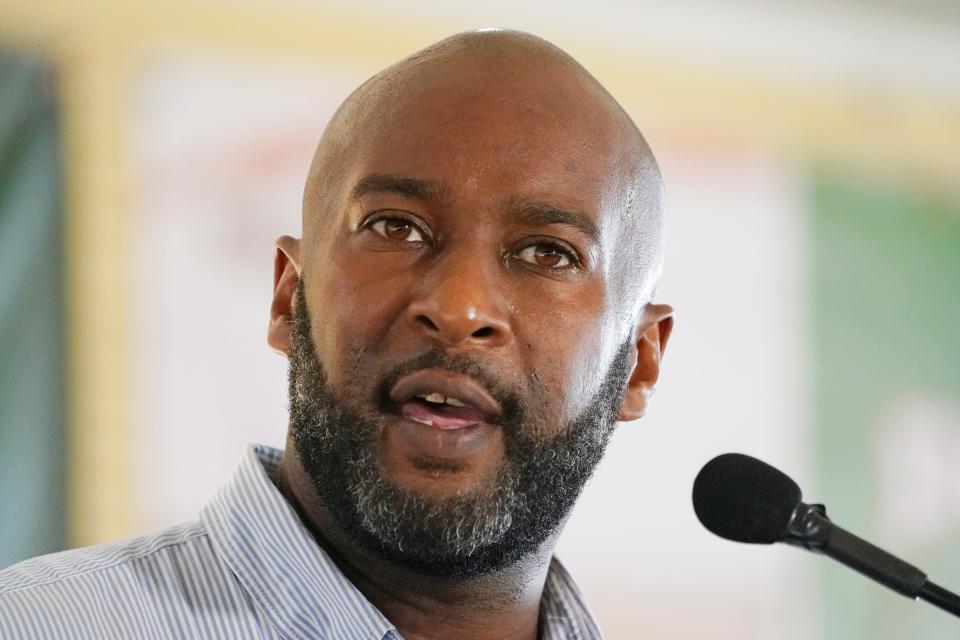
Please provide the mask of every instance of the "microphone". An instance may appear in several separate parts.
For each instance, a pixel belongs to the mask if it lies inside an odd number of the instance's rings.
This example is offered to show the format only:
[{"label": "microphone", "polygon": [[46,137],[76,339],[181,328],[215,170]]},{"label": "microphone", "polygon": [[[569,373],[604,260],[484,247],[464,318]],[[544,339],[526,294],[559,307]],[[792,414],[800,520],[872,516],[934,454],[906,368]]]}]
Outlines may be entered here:
[{"label": "microphone", "polygon": [[729,453],[715,457],[701,469],[693,484],[693,506],[699,521],[711,532],[723,538],[743,543],[768,544],[783,542],[825,555],[912,599],[923,599],[952,614],[960,617],[960,597],[929,581],[922,571],[832,523],[823,504],[804,504],[799,486],[787,475],[762,461],[743,454]]}]

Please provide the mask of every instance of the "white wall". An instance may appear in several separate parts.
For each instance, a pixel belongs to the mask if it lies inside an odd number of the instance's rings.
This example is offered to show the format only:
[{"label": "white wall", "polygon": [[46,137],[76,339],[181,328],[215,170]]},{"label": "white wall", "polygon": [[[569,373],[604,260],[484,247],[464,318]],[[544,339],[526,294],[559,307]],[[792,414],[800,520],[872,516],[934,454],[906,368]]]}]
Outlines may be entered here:
[{"label": "white wall", "polygon": [[[700,465],[717,453],[741,449],[777,463],[802,480],[807,471],[804,359],[806,327],[804,187],[793,168],[758,150],[686,142],[667,130],[648,133],[664,170],[670,205],[667,270],[659,298],[679,311],[658,397],[647,419],[621,426],[606,459],[578,507],[561,542],[560,554],[577,575],[610,638],[654,637],[804,637],[809,631],[802,625],[783,630],[782,619],[798,619],[813,606],[808,564],[790,549],[747,548],[720,541],[701,529],[690,508],[690,485]],[[297,68],[181,54],[160,59],[143,79],[134,114],[139,201],[135,221],[135,292],[130,313],[135,320],[136,495],[140,526],[151,529],[191,518],[229,474],[247,441],[282,444],[286,426],[285,361],[267,349],[265,335],[272,281],[272,242],[278,234],[299,232],[300,192],[315,140],[333,109],[372,69]]]}]

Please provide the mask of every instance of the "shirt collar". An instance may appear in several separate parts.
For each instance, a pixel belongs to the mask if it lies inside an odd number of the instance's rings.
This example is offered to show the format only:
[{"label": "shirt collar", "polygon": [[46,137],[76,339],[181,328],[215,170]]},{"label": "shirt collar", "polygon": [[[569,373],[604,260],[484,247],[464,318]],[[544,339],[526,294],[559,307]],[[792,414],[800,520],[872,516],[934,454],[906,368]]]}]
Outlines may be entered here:
[{"label": "shirt collar", "polygon": [[[263,445],[250,445],[229,481],[201,512],[201,518],[210,533],[215,549],[250,595],[256,605],[287,638],[334,638],[346,640],[381,640],[400,636],[395,628],[343,574],[306,528],[298,515],[270,480],[282,458],[283,451]],[[602,640],[602,635],[573,579],[555,557],[549,569],[541,606],[543,640]]]},{"label": "shirt collar", "polygon": [[602,640],[603,637],[598,624],[590,612],[582,593],[571,576],[555,556],[551,561],[541,602],[541,618],[542,640]]},{"label": "shirt collar", "polygon": [[231,479],[201,512],[201,518],[209,531],[216,550],[250,595],[256,605],[285,636],[291,638],[334,638],[348,640],[381,640],[395,628],[339,570],[324,550],[318,545],[295,512],[270,479],[283,455],[282,451],[261,445],[250,445]]}]

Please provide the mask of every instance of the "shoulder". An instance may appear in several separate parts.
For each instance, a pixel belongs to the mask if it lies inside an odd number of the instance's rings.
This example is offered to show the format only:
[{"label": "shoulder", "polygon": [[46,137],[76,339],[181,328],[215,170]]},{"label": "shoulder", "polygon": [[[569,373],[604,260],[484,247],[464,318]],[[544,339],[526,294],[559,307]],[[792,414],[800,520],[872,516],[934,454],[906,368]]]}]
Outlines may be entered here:
[{"label": "shoulder", "polygon": [[[158,638],[182,635],[185,628],[198,629],[215,613],[203,605],[212,595],[225,595],[238,604],[233,607],[240,614],[244,608],[243,598],[234,592],[235,588],[212,546],[203,523],[189,523],[148,535],[39,557],[22,562],[0,572],[0,637],[35,638],[114,638],[124,637]],[[195,637],[214,637],[214,634],[196,633]]]},{"label": "shoulder", "polygon": [[108,543],[50,554],[26,560],[0,571],[0,602],[4,596],[23,590],[53,588],[62,583],[70,583],[85,576],[92,577],[96,574],[122,571],[143,560],[161,552],[176,553],[186,545],[201,543],[206,534],[205,526],[199,522],[190,522],[157,532]]}]

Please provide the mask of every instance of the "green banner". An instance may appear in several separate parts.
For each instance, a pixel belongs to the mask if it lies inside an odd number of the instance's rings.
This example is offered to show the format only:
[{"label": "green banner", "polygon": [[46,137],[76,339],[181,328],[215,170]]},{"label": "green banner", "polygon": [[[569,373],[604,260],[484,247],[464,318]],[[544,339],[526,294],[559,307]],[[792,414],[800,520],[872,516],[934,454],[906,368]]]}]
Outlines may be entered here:
[{"label": "green banner", "polygon": [[[814,194],[814,332],[813,384],[820,485],[808,498],[828,504],[828,513],[837,523],[925,570],[937,584],[960,591],[960,491],[960,396],[960,203],[912,189],[825,176],[819,177]],[[910,601],[840,566],[823,560],[824,637],[832,639],[913,640],[958,637],[960,622],[928,604]]]},{"label": "green banner", "polygon": [[63,397],[63,312],[60,155],[59,132],[50,74],[41,64],[13,56],[0,54],[0,471],[0,568],[30,556],[61,549],[64,542],[64,484],[66,479]]}]

